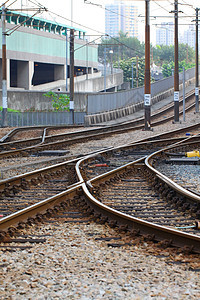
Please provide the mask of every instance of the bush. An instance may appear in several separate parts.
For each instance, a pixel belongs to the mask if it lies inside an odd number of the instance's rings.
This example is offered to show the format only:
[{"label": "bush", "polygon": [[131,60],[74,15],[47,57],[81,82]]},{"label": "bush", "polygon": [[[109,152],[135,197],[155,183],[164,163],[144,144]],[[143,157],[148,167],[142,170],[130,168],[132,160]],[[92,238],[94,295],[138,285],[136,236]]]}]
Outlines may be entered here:
[{"label": "bush", "polygon": [[[7,111],[10,112],[20,112],[18,110],[14,110],[14,109],[7,108]],[[3,107],[0,106],[0,111],[3,111]]]},{"label": "bush", "polygon": [[57,94],[54,92],[50,91],[42,95],[45,96],[49,98],[51,98],[53,109],[54,107],[54,111],[69,111],[69,105],[70,97],[68,95],[64,94]]}]

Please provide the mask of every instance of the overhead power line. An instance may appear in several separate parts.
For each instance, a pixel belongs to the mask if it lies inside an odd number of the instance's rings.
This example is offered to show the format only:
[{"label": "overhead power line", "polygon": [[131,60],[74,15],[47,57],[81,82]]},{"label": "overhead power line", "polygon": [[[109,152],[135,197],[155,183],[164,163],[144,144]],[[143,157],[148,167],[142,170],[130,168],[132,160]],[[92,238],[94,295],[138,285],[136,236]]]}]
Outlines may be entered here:
[{"label": "overhead power line", "polygon": [[[82,24],[78,23],[74,21],[73,22],[73,23],[79,26],[84,27],[90,30],[92,30],[102,35],[102,36],[106,36],[111,38],[115,40],[119,43],[120,43],[124,46],[132,50],[137,52],[138,53],[143,55],[144,53],[141,52],[136,49],[133,48],[129,46],[124,43],[120,42],[117,38],[118,37],[114,37],[106,33],[101,32],[92,28],[86,26]],[[72,21],[71,20],[56,13],[49,10],[48,11],[48,12],[68,21]]]},{"label": "overhead power line", "polygon": [[9,2],[11,0],[7,0],[7,1],[3,3],[0,7],[1,8]]}]

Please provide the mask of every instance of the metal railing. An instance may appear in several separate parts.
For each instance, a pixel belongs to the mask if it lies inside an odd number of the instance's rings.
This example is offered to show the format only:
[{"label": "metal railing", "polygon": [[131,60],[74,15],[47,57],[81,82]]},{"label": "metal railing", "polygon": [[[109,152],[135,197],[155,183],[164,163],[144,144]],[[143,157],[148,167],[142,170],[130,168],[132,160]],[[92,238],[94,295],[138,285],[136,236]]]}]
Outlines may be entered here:
[{"label": "metal railing", "polygon": [[[7,114],[8,126],[11,127],[36,126],[41,125],[71,125],[73,124],[73,120],[71,112],[8,112]],[[84,124],[84,116],[87,114],[84,112],[74,112],[74,124]],[[0,112],[0,123],[2,127],[2,112]]]},{"label": "metal railing", "polygon": [[[100,93],[96,94],[88,94],[87,113],[90,114],[94,114],[117,109],[141,102],[144,100],[144,87],[140,87],[138,88],[134,88],[129,90],[117,92]],[[173,88],[174,84],[174,77],[173,76],[166,78],[162,79],[151,84],[151,98]],[[195,77],[195,69],[193,68],[186,71],[186,81]],[[182,73],[180,73],[180,85],[182,82]]]}]

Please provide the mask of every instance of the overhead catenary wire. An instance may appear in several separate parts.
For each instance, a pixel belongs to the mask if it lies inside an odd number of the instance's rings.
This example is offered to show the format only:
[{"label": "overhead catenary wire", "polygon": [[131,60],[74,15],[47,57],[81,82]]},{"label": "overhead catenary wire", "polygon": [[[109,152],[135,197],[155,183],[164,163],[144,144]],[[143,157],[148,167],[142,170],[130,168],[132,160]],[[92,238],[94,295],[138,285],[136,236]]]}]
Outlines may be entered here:
[{"label": "overhead catenary wire", "polygon": [[0,8],[7,4],[10,0],[5,1],[3,4],[1,4]]},{"label": "overhead catenary wire", "polygon": [[[138,50],[131,47],[120,41],[119,41],[117,37],[114,37],[106,33],[104,33],[100,31],[77,22],[73,21],[73,23],[84,28],[91,30],[98,33],[99,34],[103,37],[104,36],[110,37],[111,38],[115,40],[119,43],[127,48],[137,52],[138,54],[143,55],[144,55],[144,53]],[[68,21],[71,22],[71,20],[59,14],[49,10],[46,8],[45,10],[50,14],[52,14],[58,17]],[[44,8],[44,6],[36,0],[27,0],[31,3],[40,7],[40,8]],[[54,18],[54,21],[58,24],[55,20]],[[167,1],[171,4],[169,1],[169,0]],[[157,16],[155,17],[159,17],[161,16]],[[165,17],[167,16],[163,16],[161,17]],[[152,1],[156,2],[155,0]],[[194,16],[189,16],[192,17]],[[97,6],[99,6],[98,4]],[[102,6],[101,4],[100,6]]]},{"label": "overhead catenary wire", "polygon": [[35,0],[36,1],[28,0],[28,2],[33,3],[31,4],[38,5],[41,9],[43,6],[43,5],[39,3],[39,2]]},{"label": "overhead catenary wire", "polygon": [[100,36],[95,39],[86,43],[85,45],[80,46],[80,47],[75,49],[74,51],[80,50],[82,48],[88,45],[93,43],[97,40],[101,38],[103,36]]},{"label": "overhead catenary wire", "polygon": [[[16,2],[18,1],[16,0],[13,1],[13,2],[9,4],[6,8],[8,8]],[[8,1],[7,0],[7,2],[8,2]]]},{"label": "overhead catenary wire", "polygon": [[10,35],[14,32],[19,28],[26,22],[30,19],[32,18],[39,13],[41,13],[41,9],[38,9],[34,14],[27,19],[22,22],[19,24],[18,24],[15,26],[9,29],[5,32],[6,35]]},{"label": "overhead catenary wire", "polygon": [[[110,35],[106,33],[100,32],[102,31],[96,30],[94,29],[84,25],[76,22],[74,20],[73,23],[86,28],[94,31],[101,34],[102,36],[106,36],[111,38],[115,40],[122,45],[134,51],[135,51],[140,54],[144,55],[144,53],[143,53],[138,50],[131,47],[120,41],[115,37],[113,37]],[[71,20],[58,14],[49,10],[48,9],[48,13],[55,14],[55,15],[68,21],[69,21]]]},{"label": "overhead catenary wire", "polygon": [[154,3],[164,10],[168,12],[170,11],[158,3],[157,2],[156,0],[153,0]]}]

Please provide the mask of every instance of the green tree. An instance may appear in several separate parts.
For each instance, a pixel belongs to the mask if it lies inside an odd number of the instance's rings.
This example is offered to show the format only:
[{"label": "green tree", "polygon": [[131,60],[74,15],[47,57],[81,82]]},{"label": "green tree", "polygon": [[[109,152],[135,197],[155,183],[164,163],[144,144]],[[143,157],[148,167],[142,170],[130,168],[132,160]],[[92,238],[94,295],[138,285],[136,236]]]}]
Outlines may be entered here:
[{"label": "green tree", "polygon": [[[155,64],[161,66],[164,64],[173,62],[174,60],[174,47],[173,45],[169,46],[163,45],[158,45],[155,47],[153,47],[153,55]],[[183,61],[187,61],[187,63],[193,63],[195,59],[195,53],[194,49],[187,45],[183,44],[179,44],[179,62]]]},{"label": "green tree", "polygon": [[54,92],[50,91],[42,95],[52,99],[52,105],[55,111],[69,111],[69,105],[70,97],[68,95],[64,94],[57,94]]},{"label": "green tree", "polygon": [[195,61],[195,52],[193,48],[185,44],[179,44],[179,61],[186,61],[188,63],[194,63]]},{"label": "green tree", "polygon": [[[132,83],[132,66],[133,68],[133,87],[137,87],[136,68],[136,57],[132,57],[132,58],[125,60],[120,60],[119,63],[119,68],[123,70],[124,76],[124,81]],[[138,84],[139,86],[143,86],[144,84],[144,76],[145,66],[145,62],[144,58],[140,58],[138,61]],[[115,62],[114,67],[118,67],[118,62]]]},{"label": "green tree", "polygon": [[[113,61],[115,62],[119,60],[126,60],[136,56],[143,57],[145,52],[145,48],[144,43],[140,43],[140,42],[137,38],[133,37],[128,37],[126,33],[125,35],[123,32],[119,32],[119,36],[112,38],[102,39],[101,44],[100,46],[99,44],[98,50],[99,62],[104,63],[104,51],[105,47],[107,50],[107,54],[112,48],[113,52]],[[107,56],[108,58],[108,53]]]},{"label": "green tree", "polygon": [[157,46],[153,48],[153,58],[156,65],[158,65],[162,66],[163,63],[170,62],[174,60],[174,46],[158,45]]},{"label": "green tree", "polygon": [[[172,70],[174,70],[174,62],[169,62],[171,63],[167,63],[163,64],[162,69],[163,76],[166,77],[172,76]],[[186,63],[186,61],[184,60],[180,62],[179,63],[179,72],[182,72],[184,66],[185,70],[189,69],[195,66],[195,64],[193,63]]]}]

